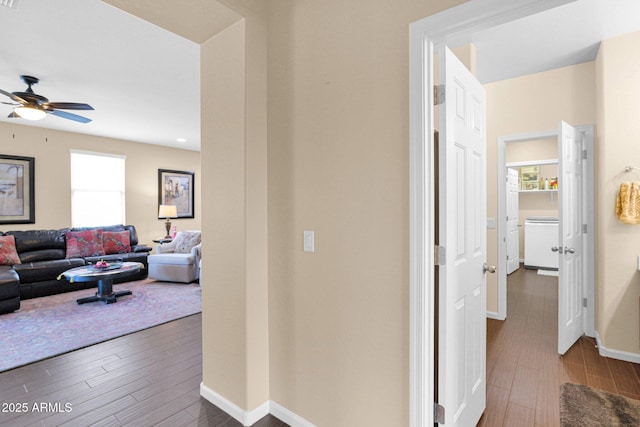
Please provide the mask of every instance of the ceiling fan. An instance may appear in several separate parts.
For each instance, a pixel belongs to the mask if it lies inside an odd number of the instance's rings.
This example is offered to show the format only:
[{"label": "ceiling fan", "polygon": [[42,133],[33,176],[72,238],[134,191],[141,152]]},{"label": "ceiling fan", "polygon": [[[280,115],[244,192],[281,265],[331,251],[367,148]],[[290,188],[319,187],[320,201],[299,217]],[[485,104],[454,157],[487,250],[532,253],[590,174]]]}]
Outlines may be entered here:
[{"label": "ceiling fan", "polygon": [[20,117],[29,120],[38,120],[43,118],[48,114],[83,123],[89,123],[91,119],[61,110],[95,110],[90,105],[83,103],[57,102],[51,102],[45,97],[37,94],[32,90],[32,86],[38,83],[39,79],[35,77],[25,75],[21,75],[20,78],[29,87],[23,92],[14,92],[10,93],[0,89],[0,93],[12,99],[16,103],[2,102],[2,104],[12,105],[16,106],[13,111],[9,114],[8,118],[16,118]]}]

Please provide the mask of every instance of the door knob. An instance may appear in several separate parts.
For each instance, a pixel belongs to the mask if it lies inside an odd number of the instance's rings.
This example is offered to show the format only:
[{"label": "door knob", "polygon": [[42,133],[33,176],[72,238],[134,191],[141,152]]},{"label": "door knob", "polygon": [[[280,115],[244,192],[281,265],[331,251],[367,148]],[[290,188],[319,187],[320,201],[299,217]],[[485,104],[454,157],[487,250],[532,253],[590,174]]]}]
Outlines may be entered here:
[{"label": "door knob", "polygon": [[561,247],[555,247],[555,246],[551,248],[551,251],[556,252],[563,253],[563,248]]},{"label": "door knob", "polygon": [[575,253],[575,249],[573,248],[569,248],[565,247],[564,250],[565,253],[571,253],[571,254]]},{"label": "door knob", "polygon": [[484,263],[483,266],[483,273],[487,273],[487,272],[491,273],[495,273],[496,271],[496,266],[492,265],[487,265],[487,263]]}]

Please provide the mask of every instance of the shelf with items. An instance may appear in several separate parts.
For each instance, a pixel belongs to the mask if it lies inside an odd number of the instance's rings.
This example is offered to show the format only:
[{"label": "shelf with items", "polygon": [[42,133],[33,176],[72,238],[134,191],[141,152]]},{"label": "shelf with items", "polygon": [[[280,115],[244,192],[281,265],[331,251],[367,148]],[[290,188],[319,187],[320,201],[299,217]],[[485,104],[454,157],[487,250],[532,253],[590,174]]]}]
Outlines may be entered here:
[{"label": "shelf with items", "polygon": [[519,190],[520,195],[521,194],[525,194],[527,193],[536,194],[555,193],[559,192],[558,191],[558,189],[550,189],[546,190],[544,189],[542,190]]},{"label": "shelf with items", "polygon": [[550,194],[553,200],[553,193],[557,193],[558,159],[555,158],[551,159],[540,159],[505,163],[508,168],[518,169],[519,173],[519,193],[545,193]]},{"label": "shelf with items", "polygon": [[515,162],[509,162],[505,164],[507,168],[511,167],[512,168],[521,167],[532,166],[551,165],[558,164],[558,159],[545,159],[543,160],[534,160]]},{"label": "shelf with items", "polygon": [[532,190],[519,190],[519,195],[528,194],[548,194],[550,198],[550,202],[553,203],[555,200],[555,194],[559,193],[557,187],[556,189],[552,189]]}]

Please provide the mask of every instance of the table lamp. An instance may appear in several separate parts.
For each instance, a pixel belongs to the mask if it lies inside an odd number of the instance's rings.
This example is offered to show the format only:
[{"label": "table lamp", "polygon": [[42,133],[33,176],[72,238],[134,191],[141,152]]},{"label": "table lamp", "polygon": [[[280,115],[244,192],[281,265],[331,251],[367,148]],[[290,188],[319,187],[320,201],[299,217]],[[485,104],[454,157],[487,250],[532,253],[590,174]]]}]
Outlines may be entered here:
[{"label": "table lamp", "polygon": [[177,210],[176,205],[159,205],[159,211],[158,218],[166,218],[165,224],[166,230],[166,234],[165,239],[171,239],[170,231],[171,227],[171,223],[170,218],[177,218]]}]

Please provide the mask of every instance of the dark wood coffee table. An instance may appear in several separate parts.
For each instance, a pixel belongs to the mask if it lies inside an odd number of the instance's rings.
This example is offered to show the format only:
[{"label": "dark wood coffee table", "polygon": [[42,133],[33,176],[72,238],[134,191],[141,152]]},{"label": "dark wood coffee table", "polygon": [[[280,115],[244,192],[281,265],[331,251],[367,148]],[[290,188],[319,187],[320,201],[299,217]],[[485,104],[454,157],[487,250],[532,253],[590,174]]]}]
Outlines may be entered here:
[{"label": "dark wood coffee table", "polygon": [[60,276],[66,278],[70,283],[77,282],[97,282],[97,286],[98,290],[94,296],[78,299],[76,303],[81,304],[98,301],[103,301],[108,304],[117,302],[117,298],[123,296],[133,294],[128,290],[113,292],[112,288],[114,279],[132,275],[138,272],[143,268],[143,264],[138,262],[122,262],[119,267],[104,270],[95,268],[92,266],[87,266],[77,267],[66,271]]}]

